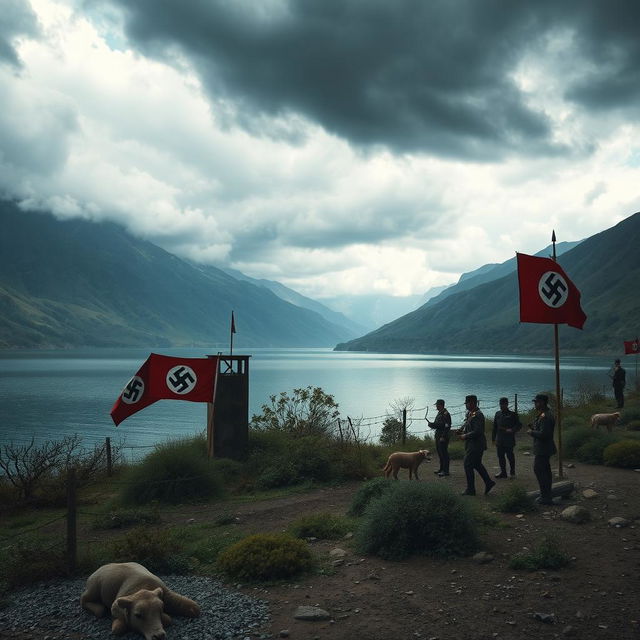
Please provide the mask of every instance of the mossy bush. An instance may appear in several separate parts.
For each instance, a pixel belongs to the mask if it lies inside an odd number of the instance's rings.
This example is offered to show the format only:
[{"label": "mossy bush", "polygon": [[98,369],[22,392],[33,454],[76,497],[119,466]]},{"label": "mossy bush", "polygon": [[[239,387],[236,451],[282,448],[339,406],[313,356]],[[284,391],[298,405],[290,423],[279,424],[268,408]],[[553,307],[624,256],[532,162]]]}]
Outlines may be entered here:
[{"label": "mossy bush", "polygon": [[123,478],[123,485],[120,497],[122,503],[126,505],[142,505],[157,502],[175,504],[187,502],[204,501],[221,496],[224,491],[223,483],[212,461],[206,457],[206,444],[202,438],[195,438],[167,442],[160,445],[139,463],[131,467]]},{"label": "mossy bush", "polygon": [[219,554],[217,564],[219,569],[232,578],[245,581],[269,581],[290,578],[310,570],[313,566],[313,558],[306,542],[287,534],[254,534],[230,546]]},{"label": "mossy bush", "polygon": [[493,504],[494,508],[503,513],[520,513],[534,511],[535,507],[534,500],[527,495],[527,492],[523,486],[512,483],[506,487],[504,491],[494,498]]},{"label": "mossy bush", "polygon": [[357,517],[362,516],[370,502],[374,499],[379,497],[392,488],[395,481],[384,477],[376,477],[362,484],[358,489],[354,495],[347,515]]},{"label": "mossy bush", "polygon": [[110,551],[114,562],[138,562],[151,571],[157,573],[187,573],[190,568],[189,560],[183,552],[177,537],[171,530],[154,527],[136,527],[111,543]]},{"label": "mossy bush", "polygon": [[2,566],[0,573],[0,593],[5,590],[61,576],[67,573],[65,550],[63,543],[57,546],[51,546],[51,540],[35,536],[24,536],[15,543],[4,547],[0,552],[0,562]]},{"label": "mossy bush", "polygon": [[402,482],[394,484],[393,488],[371,502],[356,533],[356,544],[359,552],[376,555],[388,560],[399,560],[415,554],[445,557],[468,555],[479,548],[479,538],[478,527],[472,512],[465,502],[448,487],[443,484]]},{"label": "mossy bush", "polygon": [[625,468],[640,468],[640,441],[634,440],[622,440],[622,441],[611,444],[605,448],[603,453],[604,463],[609,466]]},{"label": "mossy bush", "polygon": [[553,570],[557,570],[569,564],[570,560],[568,556],[560,547],[556,539],[552,537],[545,537],[537,546],[530,550],[521,552],[512,557],[510,563],[510,567],[514,569],[531,571],[548,569]]},{"label": "mossy bush", "polygon": [[344,537],[345,534],[354,529],[354,523],[343,517],[328,513],[317,513],[299,517],[289,525],[288,530],[291,534],[298,538],[308,538],[312,537],[320,539],[333,540]]},{"label": "mossy bush", "polygon": [[604,451],[607,447],[616,442],[617,438],[615,435],[603,432],[596,432],[593,436],[585,441],[576,451],[575,457],[578,461],[589,464],[604,464]]}]

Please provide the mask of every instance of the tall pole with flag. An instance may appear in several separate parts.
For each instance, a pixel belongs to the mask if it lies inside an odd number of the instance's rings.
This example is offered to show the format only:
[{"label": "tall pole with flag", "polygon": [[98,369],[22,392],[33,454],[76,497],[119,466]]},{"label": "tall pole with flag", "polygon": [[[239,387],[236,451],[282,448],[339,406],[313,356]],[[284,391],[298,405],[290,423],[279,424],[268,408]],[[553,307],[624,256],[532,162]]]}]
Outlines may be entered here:
[{"label": "tall pole with flag", "polygon": [[231,356],[233,353],[233,337],[236,332],[234,315],[234,311],[232,310],[231,316],[230,337],[230,350],[229,355]]},{"label": "tall pole with flag", "polygon": [[637,336],[636,339],[631,341],[624,341],[624,345],[625,355],[634,354],[635,356],[635,386],[637,391],[640,388],[638,382],[638,355],[640,352],[640,340]]},{"label": "tall pole with flag", "polygon": [[[556,405],[556,420],[558,448],[558,474],[561,479],[563,476],[563,460],[562,437],[562,401],[560,385],[560,371],[559,348],[559,336],[558,323],[554,323],[554,347],[555,369]],[[557,263],[556,248],[556,239],[555,230],[552,230],[552,260]]]},{"label": "tall pole with flag", "polygon": [[552,235],[553,251],[553,258],[545,258],[517,253],[518,277],[520,301],[520,322],[554,324],[554,345],[557,411],[559,466],[559,476],[563,475],[562,459],[561,412],[562,401],[560,383],[558,324],[566,324],[579,329],[583,328],[586,316],[581,307],[580,292],[557,262],[555,247],[556,237],[554,231]]}]

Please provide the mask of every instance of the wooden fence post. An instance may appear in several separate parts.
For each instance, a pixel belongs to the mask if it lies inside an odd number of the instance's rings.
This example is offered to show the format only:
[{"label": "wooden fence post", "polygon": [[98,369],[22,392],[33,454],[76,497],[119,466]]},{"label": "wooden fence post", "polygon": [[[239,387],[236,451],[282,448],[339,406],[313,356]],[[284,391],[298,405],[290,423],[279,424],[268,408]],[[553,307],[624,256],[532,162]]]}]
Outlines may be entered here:
[{"label": "wooden fence post", "polygon": [[406,433],[407,413],[406,408],[404,408],[402,412],[402,445],[404,446],[406,442]]},{"label": "wooden fence post", "polygon": [[67,568],[70,575],[74,574],[76,569],[77,549],[77,515],[76,492],[76,472],[75,468],[69,468],[67,474],[67,546]]},{"label": "wooden fence post", "polygon": [[106,437],[106,441],[105,445],[106,449],[107,469],[107,476],[110,477],[112,476],[112,453],[111,446],[110,437]]}]

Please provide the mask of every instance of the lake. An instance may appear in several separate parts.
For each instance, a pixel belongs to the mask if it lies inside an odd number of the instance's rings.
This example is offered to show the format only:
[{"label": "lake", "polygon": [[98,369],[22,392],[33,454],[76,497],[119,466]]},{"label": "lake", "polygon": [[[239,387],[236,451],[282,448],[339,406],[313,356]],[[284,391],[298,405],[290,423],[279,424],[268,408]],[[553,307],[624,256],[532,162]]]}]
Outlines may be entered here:
[{"label": "lake", "polygon": [[[328,349],[235,349],[237,355],[250,355],[250,415],[260,412],[261,405],[268,402],[270,395],[310,385],[320,387],[338,402],[342,417],[360,420],[362,434],[374,438],[379,434],[389,403],[396,399],[409,396],[415,399],[409,430],[417,433],[425,431],[424,414],[428,405],[430,417],[435,413],[433,404],[437,398],[444,398],[453,416],[454,426],[462,422],[464,395],[475,392],[486,415],[493,417],[500,396],[506,395],[513,401],[517,393],[520,410],[529,410],[534,393],[556,387],[553,358],[531,356],[405,355],[335,352]],[[115,429],[108,412],[125,385],[149,354],[147,349],[84,349],[64,351],[41,351],[9,350],[0,352],[0,445],[7,442],[26,443],[32,436],[41,441],[79,433],[88,447],[109,436],[115,441],[122,440],[135,458],[135,449],[148,447],[165,439],[198,433],[205,427],[206,404],[162,400],[129,418]],[[611,394],[608,373],[613,360],[608,357],[561,357],[561,384],[568,399],[580,388],[591,387]],[[186,357],[204,357],[202,349],[168,349],[161,353]],[[633,374],[628,366],[629,384]]]}]

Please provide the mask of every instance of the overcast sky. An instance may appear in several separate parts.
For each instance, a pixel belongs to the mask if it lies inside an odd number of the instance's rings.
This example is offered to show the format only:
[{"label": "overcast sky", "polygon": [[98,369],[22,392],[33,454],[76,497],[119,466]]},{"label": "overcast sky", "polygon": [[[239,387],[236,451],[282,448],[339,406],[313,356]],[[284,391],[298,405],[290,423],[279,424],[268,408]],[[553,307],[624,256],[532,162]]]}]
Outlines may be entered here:
[{"label": "overcast sky", "polygon": [[366,293],[417,294],[486,263],[507,260],[516,250],[534,253],[549,243],[552,228],[560,241],[587,237],[640,210],[640,1],[485,0],[0,0],[0,194],[63,217],[117,220],[134,233],[181,256],[280,281],[313,298]]}]

